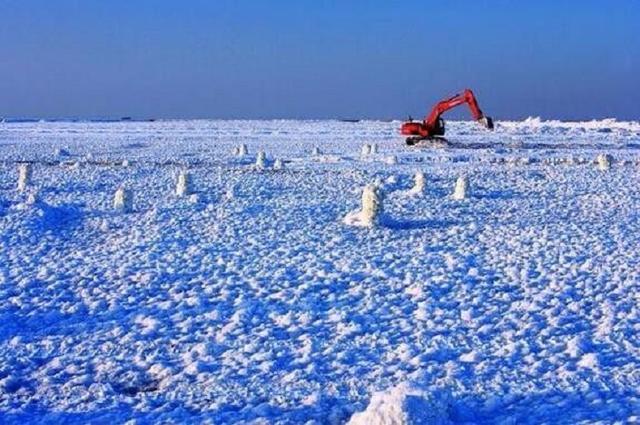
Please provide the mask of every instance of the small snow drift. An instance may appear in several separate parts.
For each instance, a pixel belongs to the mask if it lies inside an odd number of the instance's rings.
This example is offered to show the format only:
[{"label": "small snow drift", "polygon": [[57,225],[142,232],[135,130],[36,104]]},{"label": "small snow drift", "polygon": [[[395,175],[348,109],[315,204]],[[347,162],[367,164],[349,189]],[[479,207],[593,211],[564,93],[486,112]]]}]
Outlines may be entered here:
[{"label": "small snow drift", "polygon": [[74,227],[82,221],[82,213],[80,207],[72,204],[58,205],[51,205],[42,200],[38,199],[37,194],[31,192],[23,203],[16,205],[16,210],[20,210],[22,214],[21,228],[25,230],[26,234],[33,236],[38,236],[45,233],[58,236],[68,235]]},{"label": "small snow drift", "polygon": [[186,172],[181,172],[178,177],[177,181],[176,190],[176,195],[181,197],[190,195],[191,189],[191,181],[190,174]]},{"label": "small snow drift", "polygon": [[370,184],[363,189],[362,196],[362,205],[361,210],[353,211],[345,216],[344,221],[345,224],[353,226],[366,227],[372,227],[380,223],[383,211],[383,196],[380,190],[376,185]]},{"label": "small snow drift", "polygon": [[26,200],[25,203],[27,205],[35,205],[38,201],[38,192],[36,191],[31,191],[28,195]]},{"label": "small snow drift", "polygon": [[468,180],[466,176],[460,176],[457,180],[455,186],[454,192],[452,196],[453,200],[463,200],[467,197],[468,187]]},{"label": "small snow drift", "polygon": [[276,159],[273,166],[274,170],[280,170],[284,169],[284,165],[282,160],[280,159]]},{"label": "small snow drift", "polygon": [[597,165],[599,170],[602,171],[606,171],[610,169],[611,167],[612,160],[612,156],[608,154],[599,154],[597,157]]},{"label": "small snow drift", "polygon": [[113,205],[116,210],[123,212],[131,212],[133,209],[133,191],[120,186],[115,193]]},{"label": "small snow drift", "polygon": [[18,183],[17,187],[18,191],[23,192],[27,187],[30,184],[32,173],[31,165],[27,163],[23,163],[18,165]]},{"label": "small snow drift", "polygon": [[366,409],[353,415],[347,425],[426,425],[449,424],[453,422],[449,419],[449,398],[446,394],[440,395],[435,395],[408,383],[404,383],[386,391],[374,393]]}]

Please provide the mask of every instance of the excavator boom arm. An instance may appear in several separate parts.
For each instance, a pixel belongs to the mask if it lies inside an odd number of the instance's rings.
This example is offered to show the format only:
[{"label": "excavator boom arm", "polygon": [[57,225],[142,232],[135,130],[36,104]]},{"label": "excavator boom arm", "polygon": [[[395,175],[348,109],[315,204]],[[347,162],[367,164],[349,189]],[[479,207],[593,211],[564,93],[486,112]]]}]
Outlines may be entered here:
[{"label": "excavator boom arm", "polygon": [[477,101],[472,91],[467,89],[462,93],[454,96],[448,99],[442,101],[435,105],[430,114],[426,117],[424,121],[427,126],[431,128],[436,126],[438,121],[443,113],[462,104],[467,103],[471,111],[473,117],[476,121],[484,118],[484,116],[478,105]]}]

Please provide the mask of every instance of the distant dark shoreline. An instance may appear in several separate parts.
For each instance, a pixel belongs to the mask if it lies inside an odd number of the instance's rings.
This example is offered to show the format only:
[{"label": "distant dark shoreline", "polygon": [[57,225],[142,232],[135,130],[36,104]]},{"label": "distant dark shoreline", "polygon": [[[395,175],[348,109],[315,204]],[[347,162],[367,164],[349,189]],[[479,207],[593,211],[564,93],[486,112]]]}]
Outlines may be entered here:
[{"label": "distant dark shoreline", "polygon": [[[133,118],[129,117],[117,118],[26,118],[0,117],[0,123],[57,123],[141,123],[179,121],[288,121],[307,121],[311,122],[322,121],[336,121],[346,123],[358,123],[363,121],[384,122],[388,122],[401,121],[401,119],[395,119],[383,118],[379,119],[373,118],[158,118]],[[577,123],[595,121],[614,120],[620,122],[630,122],[639,121],[640,118],[634,119],[622,119],[609,117],[603,118],[568,119],[544,118],[534,117],[540,119],[541,122],[550,121],[559,121],[565,123]],[[525,118],[507,118],[499,119],[499,121],[506,121],[523,122],[533,117]],[[468,121],[465,119],[452,119],[448,121]]]}]

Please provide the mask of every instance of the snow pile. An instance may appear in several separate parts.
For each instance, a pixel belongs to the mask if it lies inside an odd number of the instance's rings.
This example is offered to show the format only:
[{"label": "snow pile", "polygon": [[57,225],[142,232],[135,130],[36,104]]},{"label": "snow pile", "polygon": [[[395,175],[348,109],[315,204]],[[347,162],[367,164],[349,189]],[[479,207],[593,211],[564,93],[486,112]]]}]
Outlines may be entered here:
[{"label": "snow pile", "polygon": [[412,384],[403,383],[386,391],[374,393],[367,407],[363,412],[355,413],[349,421],[347,425],[444,425],[453,423],[449,416],[450,403],[447,395],[435,395]]},{"label": "snow pile", "polygon": [[363,144],[361,148],[361,156],[367,156],[371,154],[371,145],[367,144]]},{"label": "snow pile", "polygon": [[279,158],[274,161],[273,168],[275,170],[282,170],[284,169],[284,165],[282,160]]}]

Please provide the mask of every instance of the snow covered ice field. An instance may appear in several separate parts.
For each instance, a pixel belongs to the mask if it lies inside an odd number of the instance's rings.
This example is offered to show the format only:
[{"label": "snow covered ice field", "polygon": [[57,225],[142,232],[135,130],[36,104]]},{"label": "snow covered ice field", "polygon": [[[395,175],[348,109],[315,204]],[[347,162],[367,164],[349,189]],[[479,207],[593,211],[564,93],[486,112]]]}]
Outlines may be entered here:
[{"label": "snow covered ice field", "polygon": [[[632,423],[640,421],[640,123],[608,120],[576,123],[529,121],[499,122],[492,134],[470,122],[449,122],[447,135],[454,146],[446,149],[406,148],[397,133],[399,122],[277,121],[181,121],[102,123],[0,123],[0,423],[10,423],[186,423],[380,424],[387,423]],[[358,207],[363,186],[376,182],[382,187],[386,219],[374,228],[347,227],[342,218]],[[133,212],[114,211],[113,194],[122,184],[133,191]],[[23,193],[17,190],[18,162],[32,162],[32,177]],[[194,196],[176,196],[176,176],[188,169]],[[456,179],[464,174],[470,183],[466,200],[451,198]],[[417,169],[425,173],[425,193],[408,195]],[[614,158],[610,170],[599,170],[594,159],[602,152]],[[252,166],[260,148],[268,155],[264,171]],[[377,144],[377,154],[361,155],[363,144]],[[237,156],[233,150],[246,143],[249,155]],[[274,159],[282,159],[285,169],[272,170]]]}]

